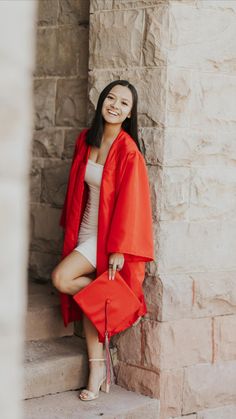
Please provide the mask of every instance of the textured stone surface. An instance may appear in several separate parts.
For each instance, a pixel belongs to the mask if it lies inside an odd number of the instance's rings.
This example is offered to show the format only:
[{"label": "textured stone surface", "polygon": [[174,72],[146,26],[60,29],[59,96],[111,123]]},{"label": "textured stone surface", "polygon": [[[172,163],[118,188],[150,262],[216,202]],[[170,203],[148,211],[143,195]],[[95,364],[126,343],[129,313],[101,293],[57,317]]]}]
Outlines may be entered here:
[{"label": "textured stone surface", "polygon": [[167,47],[168,43],[169,11],[168,4],[160,4],[159,6],[157,1],[154,8],[145,8],[145,27],[142,52],[143,56],[143,62],[145,66],[162,66],[166,65],[168,51]]},{"label": "textured stone surface", "polygon": [[236,223],[234,220],[222,220],[220,223],[215,221],[209,222],[205,221],[200,223],[191,223],[178,221],[174,222],[163,221],[160,225],[160,235],[159,272],[169,273],[173,273],[215,270],[236,270],[236,264],[235,252],[236,246],[236,237],[235,233]]},{"label": "textured stone surface", "polygon": [[34,131],[33,136],[32,153],[35,158],[39,157],[48,158],[48,157],[53,158],[60,158],[62,155],[64,144],[63,132],[54,128],[53,129]]},{"label": "textured stone surface", "polygon": [[196,8],[193,1],[192,7],[181,5],[174,1],[170,2],[169,15],[171,32],[168,59],[169,64],[176,67],[193,68],[201,71],[235,73],[236,71],[235,46],[234,40],[236,35],[235,18],[235,1],[212,1],[206,0],[195,2],[200,6]]},{"label": "textured stone surface", "polygon": [[[105,13],[94,14],[90,22],[91,33],[90,38],[90,45],[89,68],[112,68],[130,66],[138,66],[141,60],[142,46],[142,30],[144,22],[144,13],[142,9],[138,10],[134,9],[135,10],[127,10],[125,14],[123,11],[110,12],[109,15],[105,12]],[[129,32],[130,36],[127,38],[127,32],[120,29],[128,27],[133,29]],[[112,50],[114,54],[110,54]]]},{"label": "textured stone surface", "polygon": [[162,189],[163,197],[161,201],[160,220],[188,220],[189,216],[188,214],[189,206],[189,194],[191,177],[190,168],[185,168],[179,167],[177,168],[164,168],[163,170]]},{"label": "textured stone surface", "polygon": [[193,278],[194,284],[194,308],[197,314],[208,316],[236,313],[236,290],[235,271],[231,271],[221,272],[195,273],[190,276]]},{"label": "textured stone surface", "polygon": [[165,419],[171,416],[179,416],[182,412],[182,403],[183,381],[183,373],[184,373],[183,369],[173,369],[171,370],[164,370],[160,372],[160,419]]},{"label": "textured stone surface", "polygon": [[72,336],[66,336],[66,337],[40,341],[32,341],[26,342],[25,351],[25,383],[24,398],[27,399],[69,390],[79,388],[87,384],[88,368],[86,360],[87,356],[84,341],[78,337]]},{"label": "textured stone surface", "polygon": [[51,277],[51,273],[55,266],[60,262],[61,258],[61,252],[57,254],[50,253],[46,252],[39,252],[31,250],[30,252],[29,259],[28,274],[29,280],[33,278],[41,282],[47,282]]},{"label": "textured stone surface", "polygon": [[109,395],[101,391],[98,399],[90,403],[85,403],[78,399],[78,391],[69,391],[62,393],[25,401],[24,403],[25,419],[42,419],[42,417],[53,419],[64,419],[69,417],[71,419],[97,419],[97,417],[101,416],[105,419],[143,419],[144,416],[147,419],[159,419],[159,401],[154,399],[133,393],[122,388],[116,385],[112,385]]},{"label": "textured stone surface", "polygon": [[147,395],[151,397],[158,398],[159,400],[160,390],[160,384],[159,373],[135,366],[127,364],[121,361],[119,361],[116,366],[115,369],[117,376],[117,384],[129,390],[139,393]]},{"label": "textured stone surface", "polygon": [[203,411],[198,412],[197,417],[197,419],[235,419],[236,415],[236,405],[230,405],[228,406],[224,406],[212,409],[208,409]]},{"label": "textured stone surface", "polygon": [[183,413],[187,414],[208,408],[224,405],[236,403],[236,361],[228,361],[228,362],[213,364],[200,364],[189,367],[185,369],[184,379],[183,400]]},{"label": "textured stone surface", "polygon": [[[183,319],[178,321],[166,322],[161,322],[145,321],[142,326],[144,331],[143,345],[144,355],[144,366],[152,370],[178,368],[211,361],[212,357],[212,339],[211,341],[212,328],[211,319]],[[202,339],[198,339],[200,335]]]},{"label": "textured stone surface", "polygon": [[54,113],[55,104],[56,86],[56,81],[48,79],[42,80],[44,79],[35,79],[34,86],[34,96],[35,118],[35,129],[41,129],[49,127],[54,126],[54,118],[55,120]]},{"label": "textured stone surface", "polygon": [[214,320],[214,326],[215,348],[215,356],[216,362],[231,360],[235,360],[236,358],[236,315],[228,315],[226,316],[217,316]]},{"label": "textured stone surface", "polygon": [[58,228],[61,211],[60,209],[52,208],[45,204],[31,204],[31,250],[41,252],[58,252],[61,247],[62,249],[63,230]]},{"label": "textured stone surface", "polygon": [[72,127],[85,126],[86,122],[86,105],[85,107],[87,96],[87,79],[62,79],[58,80],[57,85],[56,107],[56,111],[55,118],[57,126],[70,126]]},{"label": "textured stone surface", "polygon": [[165,152],[165,165],[170,166],[187,166],[196,167],[202,166],[215,168],[220,166],[235,167],[236,159],[236,154],[235,131],[228,128],[220,130],[209,130],[201,126],[196,129],[182,128],[177,130],[172,127],[168,127],[165,131],[164,136]]},{"label": "textured stone surface", "polygon": [[[137,325],[129,328],[124,332],[119,334],[119,337],[115,335],[112,342],[116,345],[117,349],[117,354],[118,358],[134,365],[140,365],[142,353],[141,348],[142,350],[141,343],[142,345],[141,336],[141,322]],[[135,346],[134,344],[135,341]]]},{"label": "textured stone surface", "polygon": [[166,0],[90,0],[90,12],[96,12],[105,9],[109,10],[110,9],[118,9],[133,8],[137,8],[141,7],[150,6],[161,4],[166,2]]},{"label": "textured stone surface", "polygon": [[68,327],[64,327],[63,321],[60,310],[60,299],[57,291],[50,283],[46,284],[38,284],[28,281],[28,305],[25,328],[25,340],[37,340],[72,335],[73,333],[73,323],[71,322]]},{"label": "textured stone surface", "polygon": [[143,289],[148,312],[145,316],[145,318],[149,318],[153,320],[160,320],[160,317],[163,310],[162,306],[163,298],[162,299],[163,292],[163,288],[162,283],[159,278],[158,278],[154,276],[146,276],[143,286]]},{"label": "textured stone surface", "polygon": [[63,205],[67,187],[67,184],[71,162],[69,161],[61,161],[48,159],[44,161],[44,166],[42,170],[42,181],[41,202],[52,204],[53,206],[60,207]]}]

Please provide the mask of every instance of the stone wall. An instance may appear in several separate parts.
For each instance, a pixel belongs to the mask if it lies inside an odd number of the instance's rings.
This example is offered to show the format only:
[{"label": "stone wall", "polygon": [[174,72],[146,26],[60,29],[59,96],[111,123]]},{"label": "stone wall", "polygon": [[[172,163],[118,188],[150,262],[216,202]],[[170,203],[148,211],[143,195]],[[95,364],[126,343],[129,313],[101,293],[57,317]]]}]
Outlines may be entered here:
[{"label": "stone wall", "polygon": [[61,210],[64,200],[75,141],[80,131],[86,126],[87,114],[88,45],[89,17],[89,2],[82,0],[39,0],[38,5],[37,42],[36,49],[37,53],[34,77],[34,89],[35,123],[33,136],[31,182],[31,222],[29,274],[29,278],[41,281],[47,281],[55,265],[59,262],[61,253],[63,234],[62,230],[58,227]]},{"label": "stone wall", "polygon": [[153,207],[153,226],[155,231],[156,261],[147,265],[147,273],[144,287],[149,312],[140,324],[113,338],[118,350],[117,372],[119,384],[129,389],[159,398],[161,403],[161,419],[186,417],[190,419],[233,419],[235,415],[236,391],[236,257],[236,203],[235,138],[236,130],[235,91],[236,87],[235,70],[236,1],[207,1],[189,0],[177,1],[139,0],[135,1],[109,0],[90,0],[89,94],[91,115],[100,91],[110,81],[118,78],[127,79],[136,86],[139,94],[139,129],[149,174]]},{"label": "stone wall", "polygon": [[0,404],[1,418],[8,419],[19,419],[23,417],[22,406],[20,401],[23,397],[23,361],[24,333],[27,291],[28,233],[29,221],[28,217],[29,199],[29,181],[28,176],[31,162],[30,145],[32,136],[33,104],[33,91],[32,78],[35,56],[35,39],[36,3],[27,1],[1,1],[0,6],[0,148],[0,278],[1,283],[0,302]]}]

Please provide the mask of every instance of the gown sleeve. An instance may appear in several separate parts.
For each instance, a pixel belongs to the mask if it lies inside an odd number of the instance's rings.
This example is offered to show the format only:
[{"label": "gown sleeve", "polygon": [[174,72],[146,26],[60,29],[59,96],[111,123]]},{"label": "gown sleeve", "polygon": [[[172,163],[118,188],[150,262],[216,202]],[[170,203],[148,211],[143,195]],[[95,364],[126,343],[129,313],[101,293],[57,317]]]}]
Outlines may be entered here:
[{"label": "gown sleeve", "polygon": [[107,244],[107,253],[123,253],[126,260],[133,262],[142,261],[146,262],[154,260],[153,230],[152,229],[152,214],[150,196],[150,191],[147,170],[144,158],[140,152],[132,151],[127,156],[121,176],[118,183],[118,189],[113,213],[111,221]]}]

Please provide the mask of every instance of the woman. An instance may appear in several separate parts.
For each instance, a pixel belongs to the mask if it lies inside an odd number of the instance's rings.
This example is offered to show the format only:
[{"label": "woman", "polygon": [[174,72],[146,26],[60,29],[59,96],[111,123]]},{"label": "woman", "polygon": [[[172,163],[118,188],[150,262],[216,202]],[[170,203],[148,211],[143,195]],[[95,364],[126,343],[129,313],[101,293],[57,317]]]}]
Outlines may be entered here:
[{"label": "woman", "polygon": [[122,276],[140,300],[140,308],[127,323],[127,328],[142,317],[147,311],[142,288],[145,272],[145,262],[154,260],[153,253],[152,219],[148,178],[144,159],[140,151],[137,132],[137,90],[127,80],[116,80],[104,88],[99,97],[96,111],[90,129],[83,129],[76,142],[60,224],[64,229],[62,260],[52,272],[53,285],[60,291],[62,313],[65,326],[72,321],[83,319],[83,323],[88,351],[90,370],[88,385],[79,395],[81,400],[92,400],[98,397],[99,391],[105,380],[106,366],[103,354],[103,343],[95,327],[80,309],[72,297],[95,278],[109,269],[109,280],[115,280],[115,272],[119,270]]}]

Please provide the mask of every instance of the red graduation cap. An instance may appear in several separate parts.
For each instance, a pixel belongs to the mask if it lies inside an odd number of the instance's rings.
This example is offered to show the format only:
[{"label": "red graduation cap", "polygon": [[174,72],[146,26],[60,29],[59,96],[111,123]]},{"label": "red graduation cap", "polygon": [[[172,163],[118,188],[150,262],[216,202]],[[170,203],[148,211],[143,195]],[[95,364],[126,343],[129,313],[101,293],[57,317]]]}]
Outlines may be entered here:
[{"label": "red graduation cap", "polygon": [[127,284],[120,274],[120,273],[116,271],[114,280],[108,280],[108,269],[88,285],[73,296],[73,298],[97,329],[100,342],[105,342],[106,351],[107,373],[107,382],[110,382],[112,370],[111,357],[109,349],[109,341],[111,336],[124,330],[133,324],[135,320],[139,317],[138,313],[141,304],[139,300],[132,290]]}]

